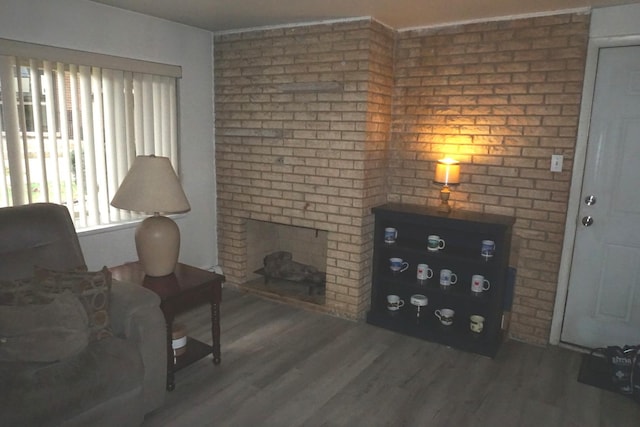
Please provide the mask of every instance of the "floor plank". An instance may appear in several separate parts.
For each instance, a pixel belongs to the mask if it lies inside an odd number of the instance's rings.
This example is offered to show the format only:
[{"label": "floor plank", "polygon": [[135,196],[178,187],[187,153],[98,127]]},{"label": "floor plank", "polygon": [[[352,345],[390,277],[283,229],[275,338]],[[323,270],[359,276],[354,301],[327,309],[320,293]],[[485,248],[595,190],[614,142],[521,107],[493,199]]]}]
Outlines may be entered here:
[{"label": "floor plank", "polygon": [[[165,405],[145,418],[144,427],[161,426],[311,426],[427,426],[432,427],[494,426],[623,427],[640,425],[640,405],[627,398],[576,382],[581,355],[558,347],[543,348],[506,340],[495,359],[462,352],[436,344],[400,335],[359,322],[355,322],[278,303],[226,288],[223,293],[222,316],[222,364],[214,367],[208,357],[176,374],[176,390],[167,394]],[[205,342],[211,342],[208,307],[204,306],[179,317],[178,321],[187,325],[189,334]]]}]

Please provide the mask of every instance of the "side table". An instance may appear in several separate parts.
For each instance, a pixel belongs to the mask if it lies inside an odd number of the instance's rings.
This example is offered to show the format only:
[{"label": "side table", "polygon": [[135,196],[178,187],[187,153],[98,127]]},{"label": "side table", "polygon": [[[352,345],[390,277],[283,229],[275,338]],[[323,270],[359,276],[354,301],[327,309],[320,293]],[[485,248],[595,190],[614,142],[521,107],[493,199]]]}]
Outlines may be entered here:
[{"label": "side table", "polygon": [[[161,300],[160,306],[165,318],[167,331],[167,390],[172,391],[175,387],[175,372],[199,360],[209,354],[213,354],[213,362],[215,366],[221,363],[220,336],[220,315],[221,289],[224,276],[181,263],[177,264],[175,272],[167,276],[157,277],[146,276],[139,262],[130,262],[122,265],[110,268],[113,278],[119,280],[143,286],[153,291],[160,296]],[[192,309],[207,302],[211,305],[211,321],[212,347],[191,337],[187,337],[187,348],[185,353],[174,357],[172,345],[172,327],[175,316]]]}]

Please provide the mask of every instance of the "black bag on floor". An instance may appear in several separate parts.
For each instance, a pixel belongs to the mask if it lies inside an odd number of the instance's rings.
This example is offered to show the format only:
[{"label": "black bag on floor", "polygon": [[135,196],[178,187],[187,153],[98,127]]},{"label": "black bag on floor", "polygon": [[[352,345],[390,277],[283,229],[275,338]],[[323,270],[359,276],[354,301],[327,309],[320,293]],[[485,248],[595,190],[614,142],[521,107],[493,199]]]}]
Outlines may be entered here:
[{"label": "black bag on floor", "polygon": [[[640,392],[640,384],[634,384],[634,382],[640,382],[640,367],[635,368],[639,362],[640,345],[636,346],[629,346],[627,345],[623,347],[615,346],[609,346],[605,348],[599,348],[592,351],[592,355],[598,353],[603,355],[607,361],[610,371],[610,378],[615,390],[624,395],[630,396]],[[634,367],[636,372],[634,377]],[[638,385],[637,391],[635,385]]]}]

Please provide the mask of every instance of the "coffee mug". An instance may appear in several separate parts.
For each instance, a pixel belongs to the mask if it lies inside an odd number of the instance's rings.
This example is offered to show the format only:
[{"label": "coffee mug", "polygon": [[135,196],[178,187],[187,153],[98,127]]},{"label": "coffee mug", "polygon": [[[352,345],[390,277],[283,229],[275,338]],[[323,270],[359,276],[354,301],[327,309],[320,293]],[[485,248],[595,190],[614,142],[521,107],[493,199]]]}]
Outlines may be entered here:
[{"label": "coffee mug", "polygon": [[457,283],[457,275],[450,270],[448,269],[442,269],[440,272],[440,285],[446,287],[454,284]]},{"label": "coffee mug", "polygon": [[387,295],[387,309],[391,311],[396,311],[400,309],[400,308],[404,306],[404,300],[403,300],[397,295],[396,295],[390,294],[392,295]]},{"label": "coffee mug", "polygon": [[396,229],[392,227],[386,227],[384,231],[384,242],[387,243],[395,243],[398,234]]},{"label": "coffee mug", "polygon": [[480,293],[489,289],[490,287],[490,282],[481,275],[474,275],[472,276],[471,285],[471,290],[476,293]]},{"label": "coffee mug", "polygon": [[443,325],[448,326],[452,324],[454,319],[455,311],[451,309],[445,308],[441,309],[439,309],[434,312],[435,315],[440,321]]},{"label": "coffee mug", "polygon": [[485,319],[483,316],[477,315],[473,315],[471,316],[470,317],[470,328],[472,332],[478,333],[482,332]]},{"label": "coffee mug", "polygon": [[491,240],[482,240],[481,253],[482,256],[486,258],[493,257],[493,256],[495,252],[495,242]]},{"label": "coffee mug", "polygon": [[420,280],[426,280],[432,277],[433,277],[433,273],[432,269],[429,268],[427,264],[418,264],[417,269],[417,279]]},{"label": "coffee mug", "polygon": [[430,235],[428,236],[428,240],[427,249],[430,251],[437,251],[445,248],[445,241],[442,239],[437,235]]},{"label": "coffee mug", "polygon": [[404,262],[403,259],[399,258],[390,258],[389,260],[391,264],[390,265],[390,269],[394,272],[402,272],[408,269],[409,268],[409,264],[408,262]]}]

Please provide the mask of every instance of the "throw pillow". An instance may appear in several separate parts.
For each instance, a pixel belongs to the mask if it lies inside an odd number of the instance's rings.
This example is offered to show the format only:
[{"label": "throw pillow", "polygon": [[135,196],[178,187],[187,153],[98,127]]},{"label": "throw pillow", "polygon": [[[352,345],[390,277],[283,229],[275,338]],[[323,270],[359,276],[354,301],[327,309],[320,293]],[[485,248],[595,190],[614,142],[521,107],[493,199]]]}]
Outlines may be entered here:
[{"label": "throw pillow", "polygon": [[110,293],[112,280],[110,271],[105,267],[100,271],[93,272],[85,271],[56,271],[35,266],[35,286],[41,291],[52,294],[62,293],[69,291],[79,298],[86,311],[89,324],[89,341],[96,341],[113,335],[110,329],[109,316]]},{"label": "throw pillow", "polygon": [[[0,361],[9,362],[53,362],[76,355],[86,347],[88,343],[87,315],[82,305],[76,297],[70,293],[63,293],[55,296],[37,295],[37,302],[33,300],[27,301],[19,298],[14,298],[11,305],[0,305]],[[19,293],[25,290],[20,286]]]},{"label": "throw pillow", "polygon": [[41,304],[47,303],[51,301],[51,298],[36,292],[31,279],[23,279],[19,280],[0,280],[0,305],[14,305]]}]

